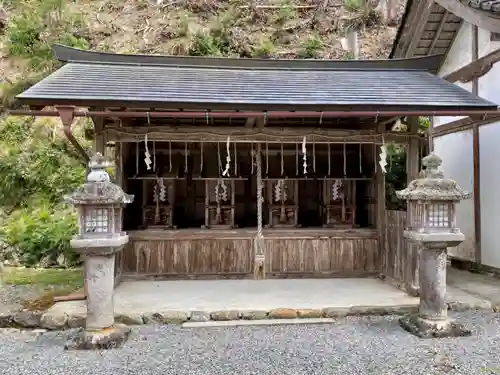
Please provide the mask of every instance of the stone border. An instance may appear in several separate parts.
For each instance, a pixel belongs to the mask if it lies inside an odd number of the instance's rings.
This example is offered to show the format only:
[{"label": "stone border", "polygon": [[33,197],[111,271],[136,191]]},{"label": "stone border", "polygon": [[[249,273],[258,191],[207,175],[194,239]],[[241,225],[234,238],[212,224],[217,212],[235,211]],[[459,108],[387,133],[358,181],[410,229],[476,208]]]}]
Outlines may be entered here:
[{"label": "stone border", "polygon": [[[292,319],[342,318],[348,316],[372,315],[376,316],[391,315],[400,315],[418,312],[418,303],[408,305],[380,306],[356,306],[343,308],[337,307],[328,307],[321,309],[304,309],[280,308],[269,310],[231,310],[209,311],[184,311],[170,310],[161,312],[141,313],[120,313],[115,316],[116,322],[128,325],[157,324],[180,324],[188,322],[228,321],[243,320]],[[28,311],[24,310],[10,315],[0,315],[0,328],[12,328],[60,330],[85,327],[85,315],[77,314],[72,315]],[[460,312],[468,310],[487,310],[500,313],[500,305],[494,307],[489,301],[482,301],[475,304],[456,302],[447,303],[449,310]]]}]

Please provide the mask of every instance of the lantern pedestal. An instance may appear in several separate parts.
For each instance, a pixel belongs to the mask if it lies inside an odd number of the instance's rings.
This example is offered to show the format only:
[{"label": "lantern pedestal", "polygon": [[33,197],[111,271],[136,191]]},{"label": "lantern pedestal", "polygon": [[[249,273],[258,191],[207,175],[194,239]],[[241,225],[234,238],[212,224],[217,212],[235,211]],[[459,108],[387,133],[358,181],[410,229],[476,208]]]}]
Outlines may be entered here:
[{"label": "lantern pedestal", "polygon": [[113,296],[114,284],[115,254],[120,251],[128,241],[128,235],[106,239],[73,239],[70,244],[83,255],[86,286],[86,329],[78,332],[76,336],[70,339],[66,345],[66,349],[103,349],[119,347],[126,341],[130,332],[130,328],[122,324],[115,325]]},{"label": "lantern pedestal", "polygon": [[464,326],[451,320],[447,315],[446,288],[447,247],[452,246],[463,241],[464,234],[458,233],[445,233],[440,237],[437,233],[427,234],[409,232],[405,232],[405,237],[414,240],[417,238],[422,247],[420,254],[419,263],[420,304],[418,313],[405,316],[400,319],[400,324],[403,329],[421,338],[471,336],[471,331]]}]

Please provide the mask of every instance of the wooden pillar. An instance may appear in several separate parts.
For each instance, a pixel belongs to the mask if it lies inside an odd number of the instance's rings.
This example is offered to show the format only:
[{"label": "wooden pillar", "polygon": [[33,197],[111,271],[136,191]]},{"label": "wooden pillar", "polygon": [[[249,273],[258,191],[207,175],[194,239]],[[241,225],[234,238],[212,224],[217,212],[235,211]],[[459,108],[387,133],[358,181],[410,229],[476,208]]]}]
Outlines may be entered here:
[{"label": "wooden pillar", "polygon": [[[409,283],[408,288],[411,294],[417,295],[419,290],[419,247],[414,244],[407,243],[407,251],[411,254],[409,268],[405,273],[408,277],[404,282]],[[417,178],[418,178],[420,162],[419,157],[419,145],[420,139],[413,137],[409,141],[407,147],[406,167],[407,173],[407,183]],[[419,121],[418,117],[408,117],[408,131],[412,134],[417,134],[419,129]],[[407,223],[411,223],[411,211],[407,210],[407,218],[406,216]]]},{"label": "wooden pillar", "polygon": [[93,152],[94,154],[98,152],[102,154],[103,155],[105,155],[106,141],[106,139],[104,131],[104,119],[101,117],[94,117],[93,116],[92,121],[94,125],[94,133]]},{"label": "wooden pillar", "polygon": [[[481,211],[480,188],[480,153],[479,126],[476,121],[473,125],[473,177],[474,221],[474,229],[475,261],[479,266],[482,262],[481,241]],[[472,42],[472,57],[473,61],[477,61],[479,58],[478,33],[478,26],[473,25]],[[479,77],[474,77],[472,84],[472,93],[475,95],[479,95]]]},{"label": "wooden pillar", "polygon": [[[376,227],[378,231],[379,251],[379,268],[382,269],[383,261],[386,257],[387,250],[386,238],[385,234],[386,230],[386,199],[385,176],[379,164],[380,157],[379,159],[380,148],[376,145],[374,145],[375,149],[374,156],[374,160],[376,171],[375,179],[376,187],[375,185],[376,193]],[[382,135],[385,131],[385,124],[379,124],[377,127],[377,132]]]}]

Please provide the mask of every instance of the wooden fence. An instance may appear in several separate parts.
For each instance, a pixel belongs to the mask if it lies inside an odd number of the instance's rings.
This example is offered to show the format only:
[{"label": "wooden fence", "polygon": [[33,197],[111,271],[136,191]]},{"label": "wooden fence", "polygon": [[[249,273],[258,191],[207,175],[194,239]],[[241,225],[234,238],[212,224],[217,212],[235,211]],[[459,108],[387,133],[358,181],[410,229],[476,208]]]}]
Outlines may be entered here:
[{"label": "wooden fence", "polygon": [[386,249],[382,255],[382,268],[381,273],[397,282],[401,287],[410,292],[412,291],[411,285],[415,283],[414,276],[416,267],[418,247],[407,242],[403,236],[403,233],[406,226],[406,211],[386,210],[386,221],[385,232],[382,239],[384,243],[383,249]]}]

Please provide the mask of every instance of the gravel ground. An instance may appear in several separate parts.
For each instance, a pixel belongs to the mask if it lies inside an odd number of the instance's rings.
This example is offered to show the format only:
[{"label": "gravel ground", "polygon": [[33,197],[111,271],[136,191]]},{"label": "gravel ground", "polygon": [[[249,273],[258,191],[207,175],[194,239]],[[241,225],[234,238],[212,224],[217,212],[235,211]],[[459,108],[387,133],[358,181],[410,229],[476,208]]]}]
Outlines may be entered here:
[{"label": "gravel ground", "polygon": [[285,326],[181,329],[177,326],[149,326],[135,327],[131,337],[124,347],[114,350],[94,352],[64,352],[62,347],[69,332],[55,332],[37,333],[26,331],[0,330],[0,375],[67,375],[133,374],[170,375],[277,374],[344,375],[369,374],[373,375],[494,374],[500,373],[500,314],[472,312],[454,316],[474,329],[472,337],[466,338],[434,340],[420,340],[401,330],[395,317],[356,317],[343,319],[332,325],[301,325]]}]

